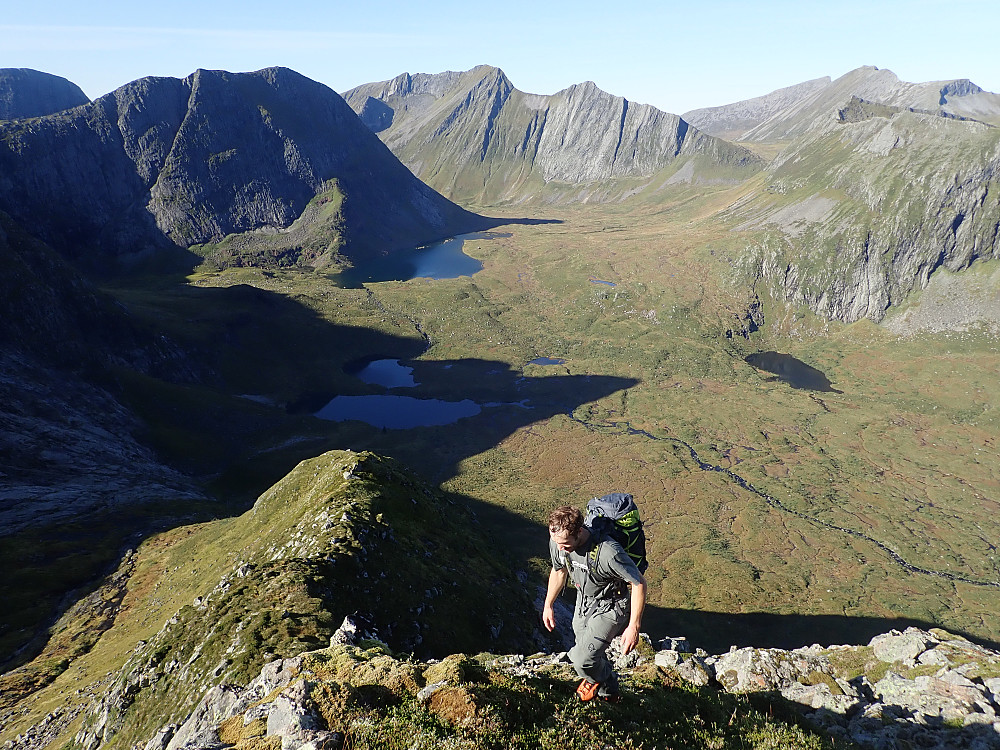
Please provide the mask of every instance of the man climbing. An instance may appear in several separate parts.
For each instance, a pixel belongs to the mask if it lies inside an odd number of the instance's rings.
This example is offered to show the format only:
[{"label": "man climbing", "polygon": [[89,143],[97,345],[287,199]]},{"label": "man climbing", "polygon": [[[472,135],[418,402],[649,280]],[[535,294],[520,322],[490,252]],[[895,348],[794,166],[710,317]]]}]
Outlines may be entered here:
[{"label": "man climbing", "polygon": [[617,635],[622,634],[622,652],[628,654],[638,643],[641,618],[646,598],[646,582],[633,560],[619,542],[609,536],[599,537],[584,525],[583,515],[579,509],[563,505],[552,512],[549,518],[551,568],[542,616],[543,623],[550,632],[556,627],[554,604],[571,574],[577,593],[573,622],[575,644],[568,655],[581,680],[576,692],[581,700],[588,701],[596,697],[613,702],[620,700],[617,676],[606,654],[607,647]]}]

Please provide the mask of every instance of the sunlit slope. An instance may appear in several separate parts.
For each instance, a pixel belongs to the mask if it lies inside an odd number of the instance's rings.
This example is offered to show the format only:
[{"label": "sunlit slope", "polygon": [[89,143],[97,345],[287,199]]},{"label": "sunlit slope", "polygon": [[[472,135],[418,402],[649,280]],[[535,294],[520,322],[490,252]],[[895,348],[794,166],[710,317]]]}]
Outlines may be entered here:
[{"label": "sunlit slope", "polygon": [[792,304],[805,304],[822,316],[851,322],[865,317],[879,321],[890,306],[898,304],[912,291],[924,288],[937,268],[960,272],[976,260],[995,258],[1000,254],[1000,129],[974,122],[951,120],[854,100],[829,118],[824,127],[791,143],[769,166],[754,188],[727,210],[745,246],[734,258],[749,279],[760,279]]},{"label": "sunlit slope", "polygon": [[481,205],[532,202],[583,203],[617,201],[643,191],[662,191],[676,184],[733,184],[758,171],[764,161],[746,149],[701,133],[677,116],[602,91],[589,81],[548,96],[517,91],[501,70],[484,65],[462,73],[402,75],[390,81],[363,85],[345,94],[345,98],[398,157],[420,178],[452,199]]}]

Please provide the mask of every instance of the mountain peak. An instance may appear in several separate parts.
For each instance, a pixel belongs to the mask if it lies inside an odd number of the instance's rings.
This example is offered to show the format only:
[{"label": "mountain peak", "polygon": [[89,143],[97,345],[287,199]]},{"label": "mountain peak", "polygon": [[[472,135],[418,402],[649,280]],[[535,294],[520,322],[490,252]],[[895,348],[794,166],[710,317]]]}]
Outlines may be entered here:
[{"label": "mountain peak", "polygon": [[27,68],[0,68],[0,120],[10,120],[45,116],[90,103],[89,99],[77,85],[64,78],[47,73]]},{"label": "mountain peak", "polygon": [[[0,150],[0,166],[9,178],[0,189],[0,207],[25,225],[38,226],[45,240],[73,252],[110,256],[148,252],[169,247],[219,242],[229,235],[270,229],[270,236],[250,241],[266,254],[288,252],[277,248],[274,241],[302,242],[290,236],[283,239],[272,231],[289,229],[316,196],[335,188],[344,193],[342,231],[336,233],[335,246],[349,253],[401,248],[473,228],[472,215],[436,195],[412,176],[330,88],[283,66],[241,73],[199,68],[184,79],[148,78],[132,82],[86,106],[44,118],[29,129],[12,122],[3,124],[5,138]],[[54,201],[62,207],[58,222],[47,219]]]}]

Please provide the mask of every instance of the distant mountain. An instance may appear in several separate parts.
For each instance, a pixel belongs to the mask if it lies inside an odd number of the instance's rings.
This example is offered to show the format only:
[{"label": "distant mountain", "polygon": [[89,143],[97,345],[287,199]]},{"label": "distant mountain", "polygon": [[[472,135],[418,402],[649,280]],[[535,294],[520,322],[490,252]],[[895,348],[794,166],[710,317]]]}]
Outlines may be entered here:
[{"label": "distant mountain", "polygon": [[89,99],[79,87],[66,79],[50,74],[26,68],[0,68],[0,120],[40,117],[90,103]]},{"label": "distant mountain", "polygon": [[760,169],[764,162],[750,151],[701,133],[679,117],[604,92],[591,82],[575,85],[548,97],[517,91],[501,70],[483,65],[469,71],[411,75],[405,73],[389,81],[363,85],[344,94],[347,100],[364,121],[416,175],[451,198],[484,202],[512,202],[530,199],[565,201],[611,201],[644,191],[654,192],[670,184],[699,183],[737,183]]},{"label": "distant mountain", "polygon": [[728,140],[742,140],[746,132],[813,94],[828,87],[832,81],[828,76],[808,81],[774,91],[769,94],[726,105],[692,110],[683,114],[682,118],[707,133]]},{"label": "distant mountain", "polygon": [[865,317],[880,321],[890,305],[901,303],[909,292],[923,288],[937,268],[960,272],[977,259],[1000,258],[1000,129],[979,122],[927,114],[854,97],[809,122],[808,131],[790,141],[761,176],[759,185],[727,210],[741,232],[759,233],[757,241],[748,243],[741,261],[753,277],[762,275],[780,289],[786,301],[807,306],[825,317],[851,322]]},{"label": "distant mountain", "polygon": [[1000,125],[1000,95],[985,91],[967,79],[921,83],[905,83],[889,70],[868,66],[856,69],[833,81],[828,78],[817,79],[775,91],[764,96],[723,106],[696,110],[683,114],[684,118],[705,132],[739,141],[765,142],[786,140],[805,133],[826,122],[831,111],[842,106],[854,97],[887,105],[949,116],[977,119],[990,124]]},{"label": "distant mountain", "polygon": [[358,119],[338,94],[288,69],[272,68],[249,74],[199,70],[185,79],[143,78],[84,106],[37,120],[0,123],[0,208],[53,246],[80,260],[138,259],[170,245],[183,247],[220,241],[229,235],[250,233],[237,251],[227,247],[227,262],[242,262],[248,256],[266,261],[324,263],[335,253],[361,254],[413,246],[482,225],[482,220],[441,197],[414,177]]}]

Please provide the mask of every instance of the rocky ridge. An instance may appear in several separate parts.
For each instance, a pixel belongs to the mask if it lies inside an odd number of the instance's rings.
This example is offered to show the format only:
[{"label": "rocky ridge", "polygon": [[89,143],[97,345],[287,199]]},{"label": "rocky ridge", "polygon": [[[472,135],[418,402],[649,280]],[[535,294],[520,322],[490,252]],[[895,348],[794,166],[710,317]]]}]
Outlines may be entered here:
[{"label": "rocky ridge", "polygon": [[27,118],[41,117],[87,104],[91,101],[78,86],[64,78],[47,73],[25,68],[0,68],[0,121]]},{"label": "rocky ridge", "polygon": [[[85,715],[76,744],[86,749],[134,743],[145,731],[155,731],[167,716],[181,719],[210,687],[220,684],[247,684],[266,662],[278,656],[289,658],[327,643],[342,619],[351,613],[361,623],[379,621],[381,634],[394,648],[426,657],[481,643],[504,649],[533,642],[531,604],[520,580],[511,580],[468,509],[411,477],[390,461],[368,453],[333,451],[302,463],[266,493],[242,516],[176,532],[166,541],[153,539],[129,559],[128,581],[122,594],[122,575],[110,578],[98,600],[117,602],[114,615],[96,647],[116,664],[113,674],[96,696],[80,698],[88,707],[61,699],[63,723],[41,722],[48,732],[64,731],[71,719]],[[87,651],[63,655],[77,664],[61,666],[67,676],[53,675],[12,702],[0,703],[0,726],[25,721],[33,705],[78,684],[67,672],[87,668]],[[3,675],[0,690],[7,695],[30,677],[29,670]],[[72,611],[55,627],[56,632],[80,630]],[[85,619],[93,617],[91,610],[75,613]]]},{"label": "rocky ridge", "polygon": [[704,132],[726,140],[739,141],[743,139],[745,133],[819,91],[830,85],[832,79],[828,76],[815,79],[779,89],[768,94],[730,104],[693,110],[683,113],[681,117]]},{"label": "rocky ridge", "polygon": [[763,161],[747,150],[701,133],[677,116],[606,93],[590,82],[575,85],[548,97],[518,91],[500,69],[482,65],[464,73],[448,72],[435,75],[401,75],[390,81],[362,85],[344,94],[347,101],[400,159],[422,179],[449,196],[486,202],[511,202],[533,199],[580,202],[617,200],[644,190],[656,191],[671,183],[736,183],[761,168]]},{"label": "rocky ridge", "polygon": [[[338,237],[324,226],[328,246],[317,252],[326,259],[340,251],[357,254],[417,245],[483,223],[415,179],[369,131],[335,92],[288,69],[273,68],[251,73],[198,70],[186,79],[143,78],[73,110],[32,120],[0,123],[0,209],[55,247],[82,262],[111,257],[134,262],[169,247],[218,242],[228,235],[264,231],[280,236],[317,196],[334,196],[339,207]],[[283,244],[293,263],[301,253],[301,237],[291,237]],[[275,261],[280,251],[271,247],[269,261]]]},{"label": "rocky ridge", "polygon": [[[634,716],[654,709],[650,691],[714,690],[757,699],[756,706],[781,706],[799,713],[812,729],[833,739],[836,747],[845,742],[879,750],[906,747],[986,750],[1000,746],[1000,653],[940,630],[928,631],[911,628],[875,636],[866,646],[812,646],[791,650],[742,648],[718,655],[693,650],[684,638],[666,638],[653,647],[648,638],[634,653],[622,657],[615,642],[610,650],[623,677],[624,711]],[[520,712],[536,711],[552,690],[557,704],[577,702],[570,692],[575,681],[564,652],[504,656],[455,654],[440,661],[417,661],[399,657],[348,617],[326,648],[271,662],[244,686],[228,684],[215,685],[183,720],[164,726],[137,747],[146,750],[202,750],[206,748],[250,748],[255,742],[290,750],[327,750],[344,746],[373,747],[393,733],[392,724],[379,726],[371,704],[365,705],[364,693],[376,686],[440,723],[437,730],[414,727],[409,747],[429,747],[443,740],[450,747],[473,747],[489,722],[503,723],[497,700],[504,700],[498,686],[520,683]],[[543,738],[547,724],[557,726],[558,715],[537,722]],[[523,727],[509,725],[504,727],[512,740]],[[34,747],[31,736],[21,736],[25,748]],[[669,734],[656,740],[670,742]]]}]

